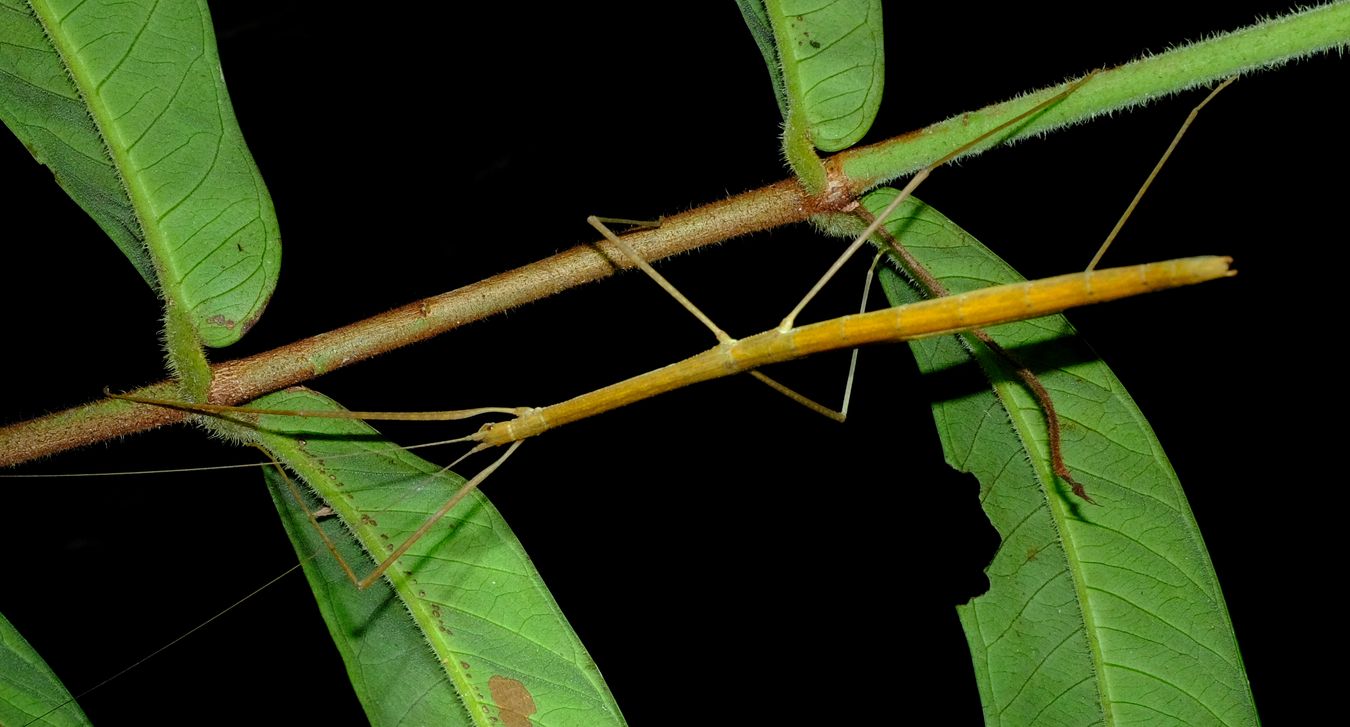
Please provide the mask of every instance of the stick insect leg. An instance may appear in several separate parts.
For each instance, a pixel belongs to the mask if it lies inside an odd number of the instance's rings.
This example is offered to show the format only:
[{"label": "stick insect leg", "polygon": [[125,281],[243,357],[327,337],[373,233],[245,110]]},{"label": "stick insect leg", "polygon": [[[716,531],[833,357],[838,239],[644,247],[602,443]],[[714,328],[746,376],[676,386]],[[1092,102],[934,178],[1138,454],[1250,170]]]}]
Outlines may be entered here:
[{"label": "stick insect leg", "polygon": [[278,473],[284,481],[294,500],[304,513],[308,521],[323,542],[326,548],[336,560],[350,581],[358,586],[360,582],[354,571],[338,550],[336,546],[318,523],[318,514],[309,508],[300,489],[286,471],[284,466],[265,448],[256,444],[252,445],[267,456]]},{"label": "stick insect leg", "polygon": [[1212,90],[1202,101],[1193,108],[1175,135],[1167,148],[1133,198],[1088,265],[1086,271],[1093,271],[1137,206],[1140,201],[1172,154],[1203,108],[1221,92],[1236,80],[1236,75],[1226,79]]},{"label": "stick insect leg", "polygon": [[366,577],[356,582],[359,589],[365,589],[378,579],[440,520],[465,498],[479,487],[481,483],[512,455],[524,440],[512,443],[503,454],[460,487],[452,497],[448,500],[402,543],[397,547]]},{"label": "stick insect leg", "polygon": [[890,216],[898,206],[911,196],[913,192],[931,173],[937,164],[944,163],[951,155],[932,165],[928,166],[918,171],[910,180],[897,196],[868,226],[864,231],[855,238],[824,274],[779,324],[778,331],[788,331],[794,327],[796,318],[810,301],[814,298],[842,267],[871,237]]},{"label": "stick insect leg", "polygon": [[[1052,471],[1067,483],[1078,497],[1089,503],[1096,504],[1082,484],[1074,478],[1064,459],[1060,423],[1051,395],[1035,373],[1014,355],[995,341],[985,330],[976,328],[969,332],[973,337],[1006,363],[1030,391],[1045,415]],[[1233,81],[1235,77],[1226,80],[1217,87],[1199,104],[1192,110],[1159,161],[1135,196],[1087,269],[1092,270],[1130,215],[1201,109]],[[904,246],[883,228],[879,228],[877,233],[903,262],[904,266],[932,296],[947,296],[949,292]],[[855,213],[871,223],[877,222],[864,210],[860,209]]]},{"label": "stick insect leg", "polygon": [[[841,423],[847,420],[860,349],[854,348],[851,352],[850,363],[846,379],[841,408],[836,411],[807,398],[756,370],[750,371],[749,374],[793,400],[822,415]],[[877,252],[868,270],[865,278],[859,312],[865,313],[872,283],[877,266],[885,253]]]},{"label": "stick insect leg", "polygon": [[[713,333],[719,343],[731,343],[735,340],[717,325],[671,283],[658,272],[629,245],[611,230],[605,223],[634,224],[651,224],[619,219],[591,216],[586,220],[628,258],[631,262],[645,273]],[[845,415],[822,405],[779,382],[759,371],[749,371],[749,375],[792,400],[813,411],[836,421],[843,421]]]},{"label": "stick insect leg", "polygon": [[[851,352],[850,363],[846,380],[842,404],[840,412],[841,420],[847,418],[859,356],[859,348],[854,348]],[[884,256],[884,252],[878,251],[869,267],[865,278],[859,312],[865,313],[872,283],[875,278],[875,271]]]},{"label": "stick insect leg", "polygon": [[612,244],[621,251],[627,259],[641,270],[714,334],[719,343],[728,343],[734,340],[705,314],[630,246],[611,230],[605,223],[631,223],[631,221],[612,218],[602,218],[592,215],[587,218],[587,222],[598,231]]},{"label": "stick insect leg", "polygon": [[913,194],[914,190],[936,169],[1006,129],[1038,114],[1069,96],[1095,75],[1094,71],[1053,96],[1020,113],[978,136],[917,171],[897,196],[853,241],[802,299],[788,314],[779,325],[779,331],[787,331],[794,327],[796,318],[807,305],[842,267],[871,237],[900,205]]},{"label": "stick insect leg", "polygon": [[490,414],[503,414],[517,416],[528,411],[529,407],[484,407],[469,409],[419,412],[366,411],[344,410],[307,411],[270,409],[246,406],[232,406],[204,403],[197,403],[145,397],[133,394],[114,393],[105,387],[104,393],[107,398],[224,418],[237,423],[247,424],[227,415],[234,414],[269,415],[371,421],[452,421]]}]

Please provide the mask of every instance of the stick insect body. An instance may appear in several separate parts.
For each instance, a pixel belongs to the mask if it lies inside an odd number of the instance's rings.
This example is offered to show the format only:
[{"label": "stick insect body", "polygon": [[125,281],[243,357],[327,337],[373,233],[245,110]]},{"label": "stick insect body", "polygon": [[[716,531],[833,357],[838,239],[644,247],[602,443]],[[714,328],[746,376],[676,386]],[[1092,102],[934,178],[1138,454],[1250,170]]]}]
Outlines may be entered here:
[{"label": "stick insect body", "polygon": [[[596,217],[589,220],[627,258],[712,331],[720,344],[708,352],[542,409],[487,407],[465,410],[403,414],[388,412],[339,412],[319,416],[355,419],[456,420],[487,414],[516,414],[511,421],[484,425],[479,431],[461,440],[476,443],[469,455],[490,447],[510,445],[504,454],[485,467],[379,563],[370,574],[360,579],[325,534],[322,538],[350,578],[361,589],[368,587],[505,461],[524,440],[559,426],[687,385],[739,373],[749,373],[789,397],[823,413],[827,410],[757,371],[760,367],[825,351],[887,341],[898,342],[972,330],[1003,356],[1009,355],[982,331],[982,327],[1058,313],[1068,308],[1230,276],[1230,258],[1194,258],[1094,272],[1093,268],[1200,109],[1232,81],[1221,83],[1190,115],[1148,180],[1085,272],[948,296],[937,282],[927,283],[939,299],[797,327],[796,317],[843,265],[937,167],[995,135],[1050,107],[1090,81],[1095,73],[1067,85],[1064,90],[952,151],[917,172],[860,234],[776,328],[740,341],[728,335]],[[1048,396],[1030,371],[1019,369],[1045,409],[1050,429],[1050,449],[1055,471],[1083,501],[1094,502],[1064,465],[1059,438],[1059,424]],[[213,414],[291,414],[247,407],[190,404],[117,394],[117,399]],[[908,256],[897,240],[889,239],[898,254]],[[297,486],[286,478],[293,495],[301,500]],[[914,271],[922,278],[928,275],[920,266]],[[313,513],[308,513],[312,525],[318,529]]]}]

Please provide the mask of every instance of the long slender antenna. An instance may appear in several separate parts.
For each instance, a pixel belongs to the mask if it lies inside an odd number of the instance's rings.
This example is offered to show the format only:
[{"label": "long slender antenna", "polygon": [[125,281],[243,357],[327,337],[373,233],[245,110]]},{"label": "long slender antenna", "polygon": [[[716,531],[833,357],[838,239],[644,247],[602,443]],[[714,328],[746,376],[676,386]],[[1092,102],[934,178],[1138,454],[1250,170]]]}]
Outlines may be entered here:
[{"label": "long slender antenna", "polygon": [[314,557],[317,553],[309,556],[294,565],[183,634],[147,654],[119,671],[46,711],[25,724],[24,727],[38,723],[48,716],[70,704],[74,703],[128,673],[206,627],[272,586],[301,567],[303,563]]},{"label": "long slender antenna", "polygon": [[[274,466],[271,462],[253,462],[237,464],[194,467],[104,472],[64,473],[0,473],[0,479],[47,479],[136,476],[191,473],[239,469],[254,469]],[[391,445],[386,449],[390,451],[407,451],[474,441],[471,436],[427,442],[405,446]],[[369,456],[372,452],[363,451],[328,456],[324,458],[325,462],[360,456]],[[305,412],[287,412],[292,415],[301,415]]]}]

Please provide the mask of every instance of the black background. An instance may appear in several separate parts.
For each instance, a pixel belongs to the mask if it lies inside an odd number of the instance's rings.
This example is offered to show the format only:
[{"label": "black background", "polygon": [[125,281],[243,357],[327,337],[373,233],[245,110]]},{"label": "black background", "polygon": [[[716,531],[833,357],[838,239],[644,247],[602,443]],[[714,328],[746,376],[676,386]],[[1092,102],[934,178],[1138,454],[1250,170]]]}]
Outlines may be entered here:
[{"label": "black background", "polygon": [[[944,724],[979,724],[978,694],[953,606],[979,593],[996,538],[976,503],[977,483],[943,465],[923,387],[902,346],[864,352],[852,421],[840,427],[745,379],[712,382],[565,428],[528,443],[487,485],[635,725],[726,722],[888,723],[904,714],[942,714]],[[780,179],[776,109],[761,60],[732,3],[697,3],[658,14],[645,3],[581,3],[528,12],[507,2],[473,12],[354,13],[290,2],[214,3],[219,48],[238,117],[276,204],[286,250],[279,290],[257,328],[222,359],[261,351],[522,265],[591,238],[586,214],[654,218]],[[1316,676],[1302,653],[1318,646],[1342,474],[1335,455],[1340,386],[1333,295],[1342,286],[1342,207],[1344,61],[1322,57],[1242,80],[1207,109],[1119,241],[1110,265],[1204,253],[1233,254],[1242,275],[1214,285],[1075,313],[1071,318],[1131,390],[1172,458],[1211,550],[1263,717],[1275,725],[1301,714]],[[77,693],[194,626],[296,561],[256,472],[5,483],[1,608]],[[162,378],[155,300],[118,252],[12,139],[0,139],[6,204],[4,421],[17,421]],[[312,383],[352,408],[423,409],[551,403],[707,348],[710,336],[645,279],[633,274],[567,293]],[[1064,22],[1058,10],[887,9],[887,83],[875,140],[1285,9],[1281,3],[1226,3],[1197,12],[1180,3],[1129,3]],[[1032,277],[1082,269],[1201,91],[936,171],[920,194]],[[187,640],[81,701],[97,725],[247,720],[364,723],[303,578],[294,574]],[[773,326],[841,247],[797,225],[663,262],[662,271],[735,336]],[[26,467],[25,471],[76,472],[222,464],[252,459],[187,429],[144,434]],[[842,353],[782,368],[775,375],[828,402],[837,399],[847,361]],[[857,262],[804,317],[812,321],[854,308],[865,262]],[[402,443],[454,436],[462,427],[386,427]]]}]

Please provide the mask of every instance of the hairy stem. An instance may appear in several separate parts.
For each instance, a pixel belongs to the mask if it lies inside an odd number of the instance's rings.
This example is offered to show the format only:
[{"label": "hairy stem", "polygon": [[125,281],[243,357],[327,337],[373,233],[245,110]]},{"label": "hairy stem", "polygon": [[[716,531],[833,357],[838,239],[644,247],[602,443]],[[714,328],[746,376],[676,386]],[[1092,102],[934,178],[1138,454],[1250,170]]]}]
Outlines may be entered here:
[{"label": "hairy stem", "polygon": [[[612,274],[616,267],[628,267],[617,250],[607,255],[608,242],[581,246],[454,291],[403,306],[393,311],[248,358],[214,365],[211,402],[236,404],[515,307]],[[749,233],[805,220],[816,214],[844,209],[862,191],[927,165],[1061,90],[1056,87],[958,116],[925,129],[835,155],[826,161],[830,181],[820,195],[807,195],[795,181],[788,180],[667,218],[661,228],[635,233],[625,238],[644,259],[655,260]],[[1350,46],[1350,3],[1335,3],[1277,19],[1097,73],[1087,84],[1033,122],[970,150],[970,155],[995,145],[1087,121],[1093,117],[1247,71],[1279,65],[1291,59],[1325,50]],[[185,413],[104,400],[0,429],[0,466],[13,464],[183,420]],[[133,392],[147,398],[175,398],[173,385],[160,383]]]}]

